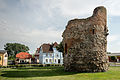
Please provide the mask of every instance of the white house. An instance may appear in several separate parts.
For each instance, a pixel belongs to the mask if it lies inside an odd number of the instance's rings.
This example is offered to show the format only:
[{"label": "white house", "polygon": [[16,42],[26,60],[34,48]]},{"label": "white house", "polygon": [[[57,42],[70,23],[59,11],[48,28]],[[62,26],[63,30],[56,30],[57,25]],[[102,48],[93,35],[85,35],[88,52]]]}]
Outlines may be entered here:
[{"label": "white house", "polygon": [[39,63],[42,64],[63,64],[63,54],[62,53],[57,51],[56,46],[57,43],[55,42],[53,45],[49,44],[45,44],[41,45],[39,49],[41,51],[37,51],[39,52]]}]

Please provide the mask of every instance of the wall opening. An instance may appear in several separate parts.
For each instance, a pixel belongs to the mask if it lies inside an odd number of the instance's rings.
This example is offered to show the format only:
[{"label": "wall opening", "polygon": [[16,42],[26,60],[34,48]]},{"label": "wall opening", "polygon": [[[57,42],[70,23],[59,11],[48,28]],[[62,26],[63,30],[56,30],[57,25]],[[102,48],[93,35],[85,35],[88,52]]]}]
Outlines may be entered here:
[{"label": "wall opening", "polygon": [[65,43],[65,54],[67,54],[67,43]]},{"label": "wall opening", "polygon": [[95,29],[93,27],[92,33],[95,34]]}]

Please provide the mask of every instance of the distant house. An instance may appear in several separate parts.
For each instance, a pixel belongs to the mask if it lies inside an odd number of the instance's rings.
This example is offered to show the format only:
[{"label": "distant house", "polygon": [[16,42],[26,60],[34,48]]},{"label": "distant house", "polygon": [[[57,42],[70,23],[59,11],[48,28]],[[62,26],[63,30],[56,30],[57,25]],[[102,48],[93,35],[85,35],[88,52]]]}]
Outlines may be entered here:
[{"label": "distant house", "polygon": [[56,48],[57,44],[57,43],[52,44],[54,45],[49,44],[45,44],[41,45],[38,52],[39,56],[39,63],[42,64],[63,64],[63,56],[61,52],[58,52]]},{"label": "distant house", "polygon": [[39,61],[39,56],[40,48],[37,48],[37,49],[34,56],[35,56],[35,63],[37,63],[38,65]]},{"label": "distant house", "polygon": [[120,53],[110,53],[112,54],[107,54],[109,61],[110,62],[120,62]]},{"label": "distant house", "polygon": [[30,53],[25,52],[21,52],[17,54],[16,55],[16,63],[31,63],[32,55],[28,54]]},{"label": "distant house", "polygon": [[7,66],[8,58],[8,56],[7,51],[3,50],[0,50],[0,65],[5,66]]},{"label": "distant house", "polygon": [[31,64],[35,64],[36,62],[35,63],[35,58],[33,56],[31,59]]}]

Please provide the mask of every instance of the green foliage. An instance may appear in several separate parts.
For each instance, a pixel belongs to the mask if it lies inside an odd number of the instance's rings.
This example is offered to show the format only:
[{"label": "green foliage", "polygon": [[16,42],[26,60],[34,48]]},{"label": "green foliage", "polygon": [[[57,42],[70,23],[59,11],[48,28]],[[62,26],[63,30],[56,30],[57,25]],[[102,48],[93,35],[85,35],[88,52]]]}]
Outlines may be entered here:
[{"label": "green foliage", "polygon": [[116,61],[116,57],[115,56],[111,56],[111,60],[114,61]]},{"label": "green foliage", "polygon": [[61,43],[57,46],[56,47],[56,48],[58,51],[63,53],[64,52],[64,48],[62,42],[59,42]]},{"label": "green foliage", "polygon": [[111,52],[107,52],[107,54],[111,54]]},{"label": "green foliage", "polygon": [[8,55],[8,60],[15,60],[15,56],[13,55],[9,56]]},{"label": "green foliage", "polygon": [[4,49],[7,50],[8,55],[9,59],[14,59],[16,54],[20,52],[27,52],[29,49],[29,47],[24,45],[25,44],[15,43],[7,43],[4,45]]},{"label": "green foliage", "polygon": [[[55,66],[63,66],[60,64],[21,64],[11,65],[12,64],[8,65],[5,67],[10,68],[18,68],[31,67],[35,68],[36,67],[42,67]],[[0,68],[3,67],[2,65]]]}]

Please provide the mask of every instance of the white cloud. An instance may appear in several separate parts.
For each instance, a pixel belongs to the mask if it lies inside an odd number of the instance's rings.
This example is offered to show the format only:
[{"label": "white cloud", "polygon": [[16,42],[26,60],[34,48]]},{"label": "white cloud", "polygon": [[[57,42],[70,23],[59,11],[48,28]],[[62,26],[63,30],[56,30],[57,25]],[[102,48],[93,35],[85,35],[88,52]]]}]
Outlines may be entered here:
[{"label": "white cloud", "polygon": [[108,50],[107,48],[108,52],[113,52],[113,53],[117,52],[115,53],[120,52],[120,46],[119,48],[120,44],[120,35],[110,35],[110,37],[109,35],[107,39],[108,41],[108,46],[107,44]]},{"label": "white cloud", "polygon": [[60,9],[61,9],[63,15],[68,16],[77,16],[75,15],[80,16],[87,15],[91,13],[92,13],[93,9],[100,4],[103,0],[88,0],[90,1],[86,0],[65,0],[61,1]]},{"label": "white cloud", "polygon": [[120,5],[120,0],[115,0],[117,1],[113,0],[106,0],[104,4],[102,5],[105,5],[107,7],[108,13],[109,15],[114,16],[120,16],[120,10],[119,12],[120,7],[119,3]]},{"label": "white cloud", "polygon": [[5,0],[0,0],[0,3],[3,3],[1,4],[0,5],[0,9],[2,9],[2,10],[6,8],[7,6],[4,1]]},{"label": "white cloud", "polygon": [[[63,39],[62,38],[61,36],[63,31],[54,29],[54,27],[51,27],[43,29],[31,28],[25,27],[25,25],[19,25],[19,28],[18,25],[14,24],[10,24],[9,22],[5,21],[0,21],[1,22],[0,25],[0,35],[3,35],[0,37],[1,43],[0,41],[1,46],[0,47],[4,48],[3,47],[3,45],[4,45],[9,42],[15,42],[22,43],[29,46],[31,50],[29,51],[32,53],[34,53],[35,49],[41,45],[43,43],[51,43],[56,41],[59,42]],[[11,27],[12,26],[14,27]]]},{"label": "white cloud", "polygon": [[119,16],[120,16],[120,10],[119,12],[120,6],[120,1],[118,0],[114,1],[116,0],[62,0],[59,6],[63,15],[66,16],[76,16],[74,17],[78,16],[76,17],[80,16],[84,16],[85,17],[87,15],[92,15],[93,9],[98,6],[105,6],[107,8],[108,14],[108,15]]},{"label": "white cloud", "polygon": [[59,41],[60,43],[61,39],[62,31],[60,31],[50,28],[41,30],[36,29],[32,30],[32,31],[25,34],[24,35],[28,37],[32,40],[36,41],[37,42],[50,42]]}]

